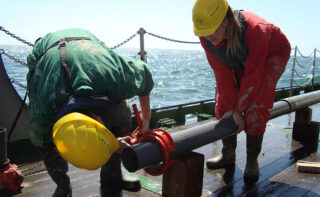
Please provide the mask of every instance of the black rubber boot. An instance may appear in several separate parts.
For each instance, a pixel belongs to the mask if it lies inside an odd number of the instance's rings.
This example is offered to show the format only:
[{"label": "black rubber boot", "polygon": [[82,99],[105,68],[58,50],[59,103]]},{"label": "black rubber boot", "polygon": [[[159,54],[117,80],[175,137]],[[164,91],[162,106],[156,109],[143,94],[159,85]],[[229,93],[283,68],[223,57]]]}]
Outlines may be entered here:
[{"label": "black rubber boot", "polygon": [[259,178],[259,167],[257,158],[261,151],[261,147],[263,139],[263,135],[253,136],[247,135],[247,141],[246,145],[247,149],[247,161],[244,174],[244,178],[245,182],[251,184],[257,182]]},{"label": "black rubber boot", "polygon": [[67,174],[68,170],[68,164],[59,154],[54,145],[51,145],[47,147],[42,149],[39,149],[43,158],[48,173],[54,182],[56,183],[57,187],[53,195],[53,197],[72,197],[72,191],[70,183],[70,179]]},{"label": "black rubber boot", "polygon": [[141,189],[140,180],[126,175],[122,175],[121,166],[121,159],[119,154],[118,153],[114,153],[106,164],[101,168],[100,177],[101,185],[100,189],[101,195],[103,197],[117,197],[122,196],[122,189],[124,190],[136,192],[140,190]]},{"label": "black rubber boot", "polygon": [[237,135],[231,135],[233,136],[229,136],[222,139],[223,146],[222,151],[219,155],[213,158],[207,160],[206,163],[208,169],[217,169],[224,168],[230,165],[235,165],[235,161],[236,157],[235,151],[237,144]]}]

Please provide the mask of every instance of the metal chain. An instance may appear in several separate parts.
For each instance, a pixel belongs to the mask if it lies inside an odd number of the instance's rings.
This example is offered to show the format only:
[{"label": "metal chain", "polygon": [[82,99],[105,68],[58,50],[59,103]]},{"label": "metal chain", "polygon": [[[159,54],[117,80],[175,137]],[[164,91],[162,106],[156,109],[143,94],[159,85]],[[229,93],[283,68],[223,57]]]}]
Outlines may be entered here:
[{"label": "metal chain", "polygon": [[5,29],[1,26],[0,25],[0,30],[4,32],[14,38],[23,43],[28,45],[32,47],[33,46],[35,46],[33,44],[19,37]]},{"label": "metal chain", "polygon": [[157,38],[159,38],[165,40],[179,43],[192,44],[200,44],[200,42],[195,42],[185,41],[177,40],[169,38],[164,37],[153,33],[147,32],[146,33]]},{"label": "metal chain", "polygon": [[21,87],[21,88],[28,89],[26,88],[28,87],[23,84],[17,81],[12,78],[10,78],[11,83],[13,83]]},{"label": "metal chain", "polygon": [[41,172],[45,171],[47,169],[45,169],[38,171],[27,174],[24,172],[30,171],[35,169],[40,168],[44,166],[44,164],[40,164],[36,166],[34,166],[20,171],[24,174],[25,177],[33,175],[38,173]]},{"label": "metal chain", "polygon": [[111,49],[115,49],[125,44],[134,38],[137,34],[136,32],[135,34],[134,34],[124,41],[120,43],[119,44],[112,47],[111,48]]},{"label": "metal chain", "polygon": [[130,99],[128,99],[128,103],[132,103],[134,101],[139,97],[136,96]]},{"label": "metal chain", "polygon": [[12,56],[7,53],[2,49],[0,47],[0,53],[4,55],[17,62],[18,63],[23,64],[21,65],[27,66],[27,64],[21,60],[18,60],[20,59],[13,57],[15,56]]}]

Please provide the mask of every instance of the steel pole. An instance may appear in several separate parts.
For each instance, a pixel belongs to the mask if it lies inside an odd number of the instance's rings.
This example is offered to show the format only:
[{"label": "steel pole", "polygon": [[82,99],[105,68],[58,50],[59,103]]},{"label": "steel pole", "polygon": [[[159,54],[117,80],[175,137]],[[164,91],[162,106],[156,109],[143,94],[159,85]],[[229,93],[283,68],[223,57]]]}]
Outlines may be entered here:
[{"label": "steel pole", "polygon": [[0,170],[8,165],[9,161],[7,157],[7,151],[6,134],[6,129],[1,127],[0,128],[0,147],[1,145],[0,150]]},{"label": "steel pole", "polygon": [[[237,127],[232,117],[217,121],[213,121],[199,126],[174,133],[172,135],[176,150],[169,155],[171,159],[182,155],[200,147],[221,139],[230,135],[236,134]],[[122,161],[124,166],[128,171],[133,172],[146,167],[160,163],[163,159],[161,148],[157,144],[150,142],[143,142],[124,149],[122,153]],[[309,106],[320,102],[320,91],[316,91],[314,92],[308,93],[284,99],[275,103],[273,108],[270,110],[271,118],[274,118]]]}]

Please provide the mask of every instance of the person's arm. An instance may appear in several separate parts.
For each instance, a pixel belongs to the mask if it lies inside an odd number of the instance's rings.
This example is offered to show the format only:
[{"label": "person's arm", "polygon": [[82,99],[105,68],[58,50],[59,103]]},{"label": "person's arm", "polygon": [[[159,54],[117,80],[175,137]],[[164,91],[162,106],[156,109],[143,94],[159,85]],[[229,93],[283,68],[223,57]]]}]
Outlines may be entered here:
[{"label": "person's arm", "polygon": [[245,62],[244,74],[242,76],[240,88],[238,96],[238,102],[234,111],[239,113],[246,112],[252,104],[258,105],[258,101],[256,100],[259,87],[262,83],[268,83],[268,81],[262,81],[263,76],[268,52],[268,35],[265,31],[259,30],[263,29],[264,25],[260,25],[260,29],[259,28],[254,29],[254,31],[247,31],[246,44],[248,51],[248,56]]},{"label": "person's arm", "polygon": [[216,111],[216,117],[217,119],[221,119],[224,115],[226,112],[233,111],[237,103],[238,96],[238,92],[236,84],[234,78],[234,74],[232,69],[225,65],[211,54],[205,43],[205,39],[202,37],[200,37],[200,41],[205,51],[207,59],[209,64],[213,70],[215,78],[217,90]]},{"label": "person's arm", "polygon": [[141,131],[148,131],[150,119],[151,118],[150,101],[150,95],[148,94],[144,96],[139,96],[139,100],[141,109],[141,113],[142,127]]}]

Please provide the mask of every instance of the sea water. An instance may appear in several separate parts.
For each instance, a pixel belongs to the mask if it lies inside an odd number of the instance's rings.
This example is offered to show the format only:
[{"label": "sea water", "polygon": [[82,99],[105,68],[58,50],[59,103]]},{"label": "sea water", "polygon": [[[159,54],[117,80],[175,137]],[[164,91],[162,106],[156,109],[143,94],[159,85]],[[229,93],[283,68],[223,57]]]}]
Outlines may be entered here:
[{"label": "sea water", "polygon": [[[148,49],[147,51],[147,62],[153,75],[154,87],[151,93],[151,108],[157,108],[192,102],[215,98],[215,80],[213,72],[207,61],[205,54],[203,50]],[[311,83],[313,64],[313,56],[309,57],[298,57],[295,66],[297,70],[294,72],[295,80],[299,84],[293,83],[294,86]],[[2,54],[3,61],[10,80],[15,81],[26,86],[26,75],[28,71],[27,67],[11,59]],[[27,46],[16,46],[0,45],[0,49],[20,60],[26,63],[26,58],[32,48]],[[293,62],[294,57],[291,57],[288,63],[285,71],[278,83],[276,88],[290,87],[291,81]],[[120,48],[115,50],[117,53],[125,58],[141,58],[137,55],[140,49],[134,49]],[[21,97],[24,97],[26,89],[14,83],[14,86]],[[317,58],[315,69],[316,76],[320,76],[319,65],[320,59]],[[130,99],[131,103],[136,103],[138,99]],[[319,77],[317,77],[316,82],[320,82]]]}]

